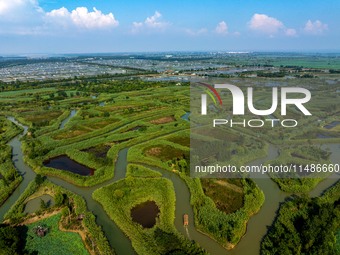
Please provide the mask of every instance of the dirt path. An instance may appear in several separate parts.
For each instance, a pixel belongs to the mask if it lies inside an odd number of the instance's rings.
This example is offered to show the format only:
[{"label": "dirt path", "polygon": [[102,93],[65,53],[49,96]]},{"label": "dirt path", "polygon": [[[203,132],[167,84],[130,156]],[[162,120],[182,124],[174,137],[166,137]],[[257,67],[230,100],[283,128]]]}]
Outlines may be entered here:
[{"label": "dirt path", "polygon": [[27,219],[20,223],[19,225],[26,225],[31,224],[44,219],[48,218],[57,214],[61,212],[60,208],[59,210],[54,211],[49,213],[46,213],[41,215],[37,215],[33,217]]}]

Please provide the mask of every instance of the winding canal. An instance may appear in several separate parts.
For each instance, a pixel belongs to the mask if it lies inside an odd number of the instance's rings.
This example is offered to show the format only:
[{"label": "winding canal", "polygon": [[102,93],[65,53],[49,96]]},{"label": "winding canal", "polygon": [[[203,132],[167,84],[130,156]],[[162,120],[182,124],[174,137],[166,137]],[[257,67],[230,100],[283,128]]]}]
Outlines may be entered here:
[{"label": "winding canal", "polygon": [[[282,192],[274,182],[269,177],[265,178],[255,178],[253,179],[260,188],[265,193],[265,202],[259,213],[253,216],[248,223],[247,228],[247,232],[238,245],[231,251],[226,250],[212,239],[196,230],[193,224],[194,221],[193,210],[190,204],[190,193],[188,188],[184,181],[176,174],[156,167],[149,167],[163,174],[163,178],[167,178],[173,182],[176,195],[176,211],[175,226],[182,234],[197,242],[211,254],[216,255],[224,254],[253,255],[259,255],[260,243],[267,230],[267,226],[271,225],[275,217],[280,204],[289,194]],[[91,187],[79,187],[55,177],[48,177],[48,180],[69,190],[83,197],[86,201],[88,208],[96,217],[97,224],[101,226],[111,245],[118,255],[135,254],[130,241],[112,220],[108,216],[103,209],[102,206],[92,199],[92,194],[94,190],[120,180],[124,178],[126,173],[128,147],[119,151],[118,158],[115,165],[115,171],[114,178],[101,184]],[[27,127],[19,123],[12,117],[7,118],[23,128],[24,132],[14,138],[8,143],[12,148],[12,160],[16,168],[23,175],[23,180],[13,193],[0,208],[0,222],[4,215],[16,201],[23,192],[27,186],[35,177],[35,172],[24,163],[20,140],[27,132]],[[310,193],[310,196],[319,196],[325,190],[336,183],[339,178],[338,175],[323,181]],[[251,165],[258,165],[278,156],[278,149],[270,145],[267,157],[251,162]],[[326,146],[332,151],[331,159],[333,163],[339,163],[340,144],[331,144]],[[182,217],[186,212],[189,216],[190,224],[187,230],[183,227]],[[64,120],[60,128],[63,128],[66,123],[75,113],[73,110],[68,118]]]}]

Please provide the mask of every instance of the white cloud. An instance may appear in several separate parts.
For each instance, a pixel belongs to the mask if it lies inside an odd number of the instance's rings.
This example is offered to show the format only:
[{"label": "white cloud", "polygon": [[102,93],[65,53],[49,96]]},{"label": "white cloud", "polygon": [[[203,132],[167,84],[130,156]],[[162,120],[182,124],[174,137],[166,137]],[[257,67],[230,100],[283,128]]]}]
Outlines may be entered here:
[{"label": "white cloud", "polygon": [[133,22],[133,24],[134,28],[139,29],[143,27],[143,22]]},{"label": "white cloud", "polygon": [[264,14],[254,14],[249,24],[250,29],[272,35],[278,32],[279,30],[284,28],[284,27],[283,23],[275,18],[268,16]]},{"label": "white cloud", "polygon": [[166,23],[160,22],[159,19],[160,19],[162,15],[157,11],[156,11],[154,15],[146,18],[145,22],[146,26],[153,27],[154,27],[158,28],[163,26],[167,24]]},{"label": "white cloud", "polygon": [[0,0],[0,34],[16,34],[21,35],[54,33],[58,30],[63,29],[69,29],[80,28],[85,30],[95,29],[110,28],[118,26],[119,22],[115,18],[112,13],[105,14],[93,7],[93,11],[88,11],[87,7],[79,7],[74,10],[70,11],[64,7],[47,12],[44,11],[39,5],[38,0]]},{"label": "white cloud", "polygon": [[323,23],[319,20],[317,20],[313,22],[310,20],[308,20],[305,25],[304,29],[305,33],[315,35],[323,34],[327,29],[328,31],[328,25]]},{"label": "white cloud", "polygon": [[219,22],[215,29],[215,32],[218,34],[224,35],[228,34],[228,26],[225,21],[221,21],[220,24]]},{"label": "white cloud", "polygon": [[208,29],[204,28],[203,28],[196,30],[190,29],[186,29],[185,31],[188,35],[193,36],[197,36],[204,35],[208,33]]},{"label": "white cloud", "polygon": [[146,29],[147,30],[163,30],[170,24],[167,22],[161,21],[162,15],[160,12],[156,11],[155,11],[154,15],[151,16],[146,18],[144,22],[133,22],[132,25],[132,32],[135,33]]},{"label": "white cloud", "polygon": [[39,7],[37,0],[0,0],[0,13],[1,17],[11,16],[19,11],[20,12],[24,10],[28,11],[29,13],[32,9],[40,12],[43,10]]},{"label": "white cloud", "polygon": [[37,0],[0,0],[0,34],[34,34],[38,33],[40,25],[41,26],[44,13],[42,9],[39,6]]},{"label": "white cloud", "polygon": [[97,29],[115,27],[119,25],[119,22],[117,21],[112,13],[104,14],[100,11],[95,8],[90,13],[86,7],[78,7],[74,10],[70,11],[64,7],[46,13],[46,16],[49,21],[53,23],[58,23],[66,27],[70,24],[80,28],[91,29]]},{"label": "white cloud", "polygon": [[289,28],[287,29],[285,29],[285,35],[291,37],[297,36],[297,31],[295,29]]},{"label": "white cloud", "polygon": [[265,14],[259,14],[255,13],[252,17],[249,23],[248,24],[250,29],[254,31],[262,33],[268,35],[272,37],[278,34],[282,34],[288,36],[296,36],[297,34],[296,30],[292,28],[286,28],[284,24],[279,20],[273,17],[271,17]]}]

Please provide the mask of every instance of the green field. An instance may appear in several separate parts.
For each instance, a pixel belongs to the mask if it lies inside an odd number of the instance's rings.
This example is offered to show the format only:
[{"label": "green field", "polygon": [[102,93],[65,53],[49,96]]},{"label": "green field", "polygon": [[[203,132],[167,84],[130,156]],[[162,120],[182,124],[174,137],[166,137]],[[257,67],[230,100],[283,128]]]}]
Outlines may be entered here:
[{"label": "green field", "polygon": [[[89,253],[86,249],[81,238],[78,233],[64,232],[59,229],[59,222],[61,218],[60,214],[48,218],[28,225],[25,249],[31,253],[35,253],[43,255],[71,255],[75,254],[84,255],[88,255]],[[41,237],[37,236],[34,232],[34,228],[44,225],[48,227],[48,232],[45,237]]]}]

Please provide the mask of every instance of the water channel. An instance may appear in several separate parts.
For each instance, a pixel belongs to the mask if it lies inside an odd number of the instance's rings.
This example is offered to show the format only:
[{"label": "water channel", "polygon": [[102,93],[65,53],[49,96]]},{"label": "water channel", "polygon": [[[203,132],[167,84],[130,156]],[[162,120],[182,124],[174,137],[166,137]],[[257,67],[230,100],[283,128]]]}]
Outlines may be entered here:
[{"label": "water channel", "polygon": [[[190,193],[188,188],[184,181],[176,174],[165,170],[154,167],[149,167],[152,169],[162,173],[163,177],[170,179],[173,183],[176,195],[176,211],[175,226],[181,233],[191,239],[196,241],[212,255],[228,254],[249,255],[259,255],[260,243],[267,230],[267,226],[271,225],[275,217],[280,204],[289,194],[282,192],[274,182],[269,178],[254,178],[254,180],[264,193],[266,199],[264,204],[259,213],[253,216],[248,223],[247,228],[247,232],[238,245],[231,251],[226,250],[216,242],[207,236],[197,231],[193,224],[194,221],[193,210],[190,204]],[[115,250],[118,255],[135,254],[130,241],[118,227],[107,215],[100,204],[92,199],[92,195],[93,191],[101,187],[120,180],[125,177],[126,171],[128,147],[119,151],[117,160],[115,166],[115,173],[114,178],[101,184],[91,187],[78,187],[74,185],[55,177],[47,177],[50,181],[82,196],[85,200],[89,210],[93,212],[96,217],[97,224],[101,226],[111,245]],[[28,183],[34,179],[35,175],[34,171],[24,163],[21,145],[20,138],[26,134],[28,128],[20,124],[13,117],[7,118],[23,128],[24,132],[11,140],[8,144],[13,148],[12,155],[12,161],[19,172],[23,175],[24,179],[18,187],[5,203],[0,207],[0,222],[4,215],[15,202],[28,185]],[[339,175],[322,181],[310,194],[310,196],[319,196],[325,190],[337,182]],[[270,145],[267,157],[251,162],[251,165],[258,165],[270,159],[275,159],[278,155],[278,149]],[[331,159],[333,163],[339,163],[340,148],[340,144],[331,144],[326,146],[332,151]],[[189,225],[187,228],[183,227],[183,214],[188,214],[189,218]],[[75,113],[68,117],[68,121]],[[63,128],[66,122],[59,128]]]},{"label": "water channel", "polygon": [[78,110],[73,109],[73,111],[72,109],[68,117],[64,119],[61,123],[59,127],[59,129],[63,129],[64,128],[66,123],[68,123],[68,122],[72,117],[76,115],[77,111]]}]

